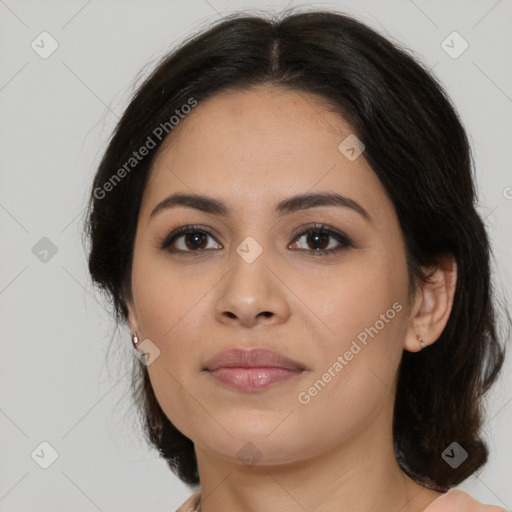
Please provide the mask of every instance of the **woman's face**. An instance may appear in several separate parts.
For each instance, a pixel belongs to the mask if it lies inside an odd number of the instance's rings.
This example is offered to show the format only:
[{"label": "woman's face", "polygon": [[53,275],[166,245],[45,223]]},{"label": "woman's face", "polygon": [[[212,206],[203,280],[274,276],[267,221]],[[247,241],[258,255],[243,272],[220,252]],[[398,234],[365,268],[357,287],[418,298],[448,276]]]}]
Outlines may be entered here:
[{"label": "woman's face", "polygon": [[[176,128],[173,137],[157,158],[142,201],[135,242],[129,319],[130,326],[157,356],[147,367],[159,403],[171,422],[201,450],[224,460],[279,464],[317,456],[370,430],[382,437],[390,434],[397,369],[407,336],[414,332],[407,304],[408,279],[404,243],[393,206],[378,179],[351,138],[351,129],[338,115],[325,110],[313,96],[281,88],[256,87],[245,91],[223,92],[198,104]],[[228,369],[212,372],[205,370],[207,361],[221,351],[262,347],[294,360],[303,371]],[[201,195],[222,203],[229,213],[209,212],[182,204],[152,212],[158,204],[172,194]],[[351,201],[327,204],[313,201],[291,201],[277,210],[279,204],[307,194],[337,194]],[[159,246],[177,228],[193,225],[189,234],[178,235],[166,249]],[[218,379],[222,376],[240,385],[237,389]],[[331,251],[326,255],[318,254],[319,249]],[[279,379],[269,386],[268,378]]]}]

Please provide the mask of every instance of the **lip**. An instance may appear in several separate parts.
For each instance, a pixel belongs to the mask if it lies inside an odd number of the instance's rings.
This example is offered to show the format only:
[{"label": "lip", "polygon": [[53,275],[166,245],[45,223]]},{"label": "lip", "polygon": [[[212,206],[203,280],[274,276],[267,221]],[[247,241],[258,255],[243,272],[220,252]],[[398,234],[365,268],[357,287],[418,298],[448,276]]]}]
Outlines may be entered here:
[{"label": "lip", "polygon": [[240,391],[253,391],[260,390],[291,379],[303,373],[306,369],[303,365],[276,352],[261,348],[251,349],[231,349],[217,354],[206,363],[204,368],[217,382]]},{"label": "lip", "polygon": [[224,351],[217,354],[206,362],[204,369],[210,371],[223,367],[234,368],[234,367],[243,368],[282,368],[290,370],[305,370],[304,366],[297,362],[276,352],[261,348],[243,349],[235,349]]}]

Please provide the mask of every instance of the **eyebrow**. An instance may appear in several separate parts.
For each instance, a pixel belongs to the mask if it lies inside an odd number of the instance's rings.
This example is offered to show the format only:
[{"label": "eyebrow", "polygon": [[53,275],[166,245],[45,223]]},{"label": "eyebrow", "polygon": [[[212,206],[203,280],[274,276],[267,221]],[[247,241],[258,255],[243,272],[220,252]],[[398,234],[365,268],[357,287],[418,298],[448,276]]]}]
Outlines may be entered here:
[{"label": "eyebrow", "polygon": [[[279,202],[274,209],[274,215],[280,217],[291,214],[298,211],[310,209],[315,207],[328,206],[342,207],[351,209],[359,214],[369,223],[373,222],[372,217],[359,203],[352,199],[336,193],[304,193],[287,198]],[[150,219],[154,217],[157,213],[167,209],[178,207],[185,207],[197,209],[203,212],[224,217],[232,216],[233,212],[229,206],[221,200],[216,198],[197,194],[190,194],[176,193],[169,196],[157,204],[150,215]]]}]

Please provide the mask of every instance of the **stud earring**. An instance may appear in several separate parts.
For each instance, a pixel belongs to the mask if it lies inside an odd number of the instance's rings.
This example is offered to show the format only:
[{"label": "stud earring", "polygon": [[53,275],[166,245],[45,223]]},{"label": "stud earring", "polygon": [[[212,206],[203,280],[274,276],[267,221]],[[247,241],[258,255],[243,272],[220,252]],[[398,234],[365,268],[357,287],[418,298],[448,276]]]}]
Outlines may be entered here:
[{"label": "stud earring", "polygon": [[140,341],[135,332],[133,335],[132,333],[132,343],[134,348],[137,349],[138,345]]},{"label": "stud earring", "polygon": [[421,345],[422,349],[420,350],[423,350],[426,346],[423,341],[422,337],[418,334],[417,333],[416,337],[418,341]]}]

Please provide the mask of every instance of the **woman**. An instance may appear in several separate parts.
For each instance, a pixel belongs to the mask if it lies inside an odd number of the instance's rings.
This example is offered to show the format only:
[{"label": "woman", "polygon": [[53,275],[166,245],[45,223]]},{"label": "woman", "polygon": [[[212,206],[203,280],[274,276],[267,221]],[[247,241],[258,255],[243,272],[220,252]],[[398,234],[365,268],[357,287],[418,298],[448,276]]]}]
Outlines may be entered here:
[{"label": "woman", "polygon": [[141,409],[147,438],[184,483],[199,487],[179,511],[257,510],[304,510],[433,512],[463,510],[504,511],[500,507],[483,505],[455,487],[487,462],[487,448],[480,436],[483,396],[497,377],[505,356],[497,334],[490,270],[490,248],[485,228],[476,210],[470,147],[463,127],[443,89],[427,71],[403,50],[352,17],[330,12],[290,13],[278,20],[235,14],[187,41],[163,59],[138,90],[118,124],[94,179],[88,213],[89,267],[93,280],[112,297],[117,321],[129,326],[138,359],[132,391]]}]

